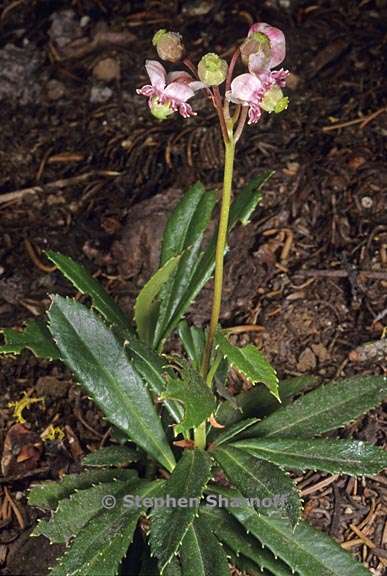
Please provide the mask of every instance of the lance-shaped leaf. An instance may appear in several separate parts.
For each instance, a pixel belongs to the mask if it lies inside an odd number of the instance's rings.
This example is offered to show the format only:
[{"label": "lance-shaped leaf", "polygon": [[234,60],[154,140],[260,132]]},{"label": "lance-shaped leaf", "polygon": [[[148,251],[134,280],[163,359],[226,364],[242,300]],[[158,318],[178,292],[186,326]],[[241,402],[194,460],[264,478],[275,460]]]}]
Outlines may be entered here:
[{"label": "lance-shaped leaf", "polygon": [[[224,546],[227,555],[230,560],[231,564],[235,567],[246,576],[276,576],[276,572],[269,572],[264,569],[261,570],[254,562],[242,555],[237,556],[231,549],[226,546]],[[286,576],[294,576],[289,570]]]},{"label": "lance-shaped leaf", "polygon": [[[287,520],[258,514],[251,506],[241,508],[229,508],[229,512],[242,524],[247,531],[254,536],[274,554],[283,560],[294,571],[301,576],[369,576],[369,571],[354,559],[327,535],[311,527],[302,520],[295,529]],[[230,498],[237,497],[238,492],[224,489],[220,489],[221,494]]]},{"label": "lance-shaped leaf", "polygon": [[128,482],[119,481],[95,485],[87,489],[75,492],[68,498],[61,500],[53,516],[48,520],[43,519],[39,521],[33,532],[34,536],[44,535],[49,539],[51,543],[68,543],[90,520],[94,518],[104,510],[104,506],[108,509],[113,501],[112,507],[117,506],[121,507],[123,498],[126,494],[136,492],[142,487],[145,482],[138,479],[134,479]]},{"label": "lance-shaped leaf", "polygon": [[357,476],[366,474],[371,475],[376,474],[387,467],[387,452],[382,449],[361,441],[317,439],[258,439],[243,440],[233,443],[235,447],[245,450],[257,458],[261,458],[285,468],[297,469],[303,471],[308,469],[319,470],[335,474],[345,474]]},{"label": "lance-shaped leaf", "polygon": [[30,505],[48,509],[55,509],[61,499],[67,498],[75,492],[87,489],[96,484],[103,483],[110,483],[117,480],[130,482],[138,478],[136,470],[109,470],[95,470],[73,474],[66,475],[59,481],[45,481],[31,487],[28,496],[28,501]]},{"label": "lance-shaped leaf", "polygon": [[268,462],[258,459],[239,449],[229,446],[215,448],[212,454],[229,479],[245,498],[257,499],[256,504],[262,514],[286,515],[293,526],[296,526],[300,518],[301,510],[301,502],[296,488],[289,476],[278,467]]},{"label": "lance-shaped leaf", "polygon": [[59,351],[43,319],[38,319],[27,321],[24,329],[20,331],[15,329],[5,328],[0,330],[4,336],[5,344],[0,346],[0,354],[20,354],[26,348],[33,352],[34,355],[39,358],[46,358],[52,360],[59,359]]},{"label": "lance-shaped leaf", "polygon": [[[144,508],[122,506],[118,504],[110,510],[102,508],[99,514],[92,518],[79,532],[68,550],[50,573],[54,576],[112,576],[117,576],[120,562],[125,555],[131,543],[140,515],[145,512]],[[141,487],[137,493],[141,498],[159,496],[162,483],[154,482]]]},{"label": "lance-shaped leaf", "polygon": [[[217,232],[215,232],[203,253],[199,255],[199,259],[189,284],[180,298],[179,305],[176,307],[174,315],[169,324],[168,331],[170,332],[179,322],[191,304],[213,274],[215,258]],[[237,223],[247,224],[251,215],[261,199],[261,194],[260,190],[263,185],[271,176],[273,172],[267,172],[262,176],[254,179],[240,191],[231,207],[229,222],[229,232],[233,229]],[[164,339],[168,336],[168,332],[164,331],[163,337]]]},{"label": "lance-shaped leaf", "polygon": [[[136,370],[142,377],[144,381],[152,392],[159,398],[165,390],[165,384],[163,376],[165,362],[150,346],[134,337],[128,336],[124,343],[125,349]],[[164,404],[174,420],[178,423],[183,416],[183,409],[179,403],[172,401],[165,401]]]},{"label": "lance-shaped leaf", "polygon": [[199,516],[194,521],[188,529],[182,543],[180,550],[180,557],[184,576],[230,576],[227,557],[219,541],[214,535],[204,518]]},{"label": "lance-shaped leaf", "polygon": [[[240,392],[239,394],[220,404],[216,414],[217,421],[225,426],[229,426],[245,418],[258,417],[260,418],[273,412],[282,406],[279,402],[268,390],[264,385],[257,385],[249,390]],[[301,376],[286,379],[279,382],[279,395],[282,405],[286,405],[290,401],[291,397],[314,385],[319,381],[315,376]],[[212,430],[213,438],[220,432]]]},{"label": "lance-shaped leaf", "polygon": [[134,309],[134,315],[139,337],[146,343],[151,344],[153,340],[155,328],[158,320],[158,316],[159,304],[158,297],[162,288],[169,279],[176,268],[181,257],[180,255],[171,258],[160,268],[156,272],[148,281],[144,286],[137,297]]},{"label": "lance-shaped leaf", "polygon": [[113,334],[96,314],[79,303],[56,296],[48,313],[50,321],[49,328],[61,353],[61,357],[75,374],[80,382],[104,413],[108,420],[128,435],[130,439],[140,446],[170,471],[174,468],[174,458],[147,388],[129,361],[124,349]]},{"label": "lance-shaped leaf", "polygon": [[104,317],[109,324],[115,325],[125,330],[129,330],[129,323],[125,314],[115,302],[104,288],[101,283],[90,274],[84,266],[69,257],[53,251],[49,251],[45,254],[57,267],[62,273],[73,285],[78,291],[91,297],[93,305]]},{"label": "lance-shaped leaf", "polygon": [[[186,450],[165,485],[164,492],[164,498],[169,498],[171,505],[157,509],[152,513],[151,522],[150,543],[152,554],[158,558],[161,571],[167,566],[177,551],[189,527],[192,523],[199,507],[199,502],[211,475],[211,460],[207,453],[198,449]],[[173,502],[179,503],[173,507]]]},{"label": "lance-shaped leaf", "polygon": [[114,467],[127,465],[127,464],[138,461],[140,457],[140,453],[136,449],[125,446],[113,446],[103,447],[89,454],[81,460],[82,465],[89,467]]},{"label": "lance-shaped leaf", "polygon": [[204,329],[194,326],[190,326],[185,319],[178,324],[178,333],[187,354],[193,366],[196,370],[200,371],[204,347],[206,338]]},{"label": "lance-shaped leaf", "polygon": [[184,407],[184,417],[179,424],[175,426],[175,435],[180,433],[185,434],[192,428],[196,428],[212,414],[216,406],[216,401],[213,394],[199,373],[195,370],[186,362],[181,371],[181,379],[177,378],[168,378],[167,383],[166,391],[161,395],[160,399],[172,399],[180,401]]},{"label": "lance-shaped leaf", "polygon": [[250,418],[241,421],[227,428],[219,433],[216,437],[214,444],[214,446],[219,446],[223,444],[229,443],[231,439],[238,435],[243,431],[247,430],[257,422],[257,418]]},{"label": "lance-shaped leaf", "polygon": [[387,377],[379,376],[359,376],[327,384],[316,389],[301,397],[291,404],[278,410],[265,419],[250,428],[241,435],[245,437],[278,437],[282,438],[297,437],[312,437],[338,428],[350,422],[379,404],[387,395]]},{"label": "lance-shaped leaf", "polygon": [[228,549],[232,550],[237,558],[243,556],[250,561],[247,565],[251,568],[252,573],[261,575],[261,571],[265,569],[269,570],[276,576],[291,576],[291,572],[284,563],[274,557],[272,553],[262,547],[260,543],[252,536],[248,535],[241,524],[234,519],[229,513],[222,509],[208,506],[201,506],[200,513],[200,517],[204,517],[208,523],[210,529],[221,542],[226,545]]},{"label": "lance-shaped leaf", "polygon": [[254,345],[250,344],[243,347],[237,347],[230,344],[226,337],[218,330],[216,337],[216,343],[223,354],[228,360],[231,366],[240,372],[253,384],[260,382],[264,384],[275,398],[279,399],[278,384],[278,378],[276,372],[260,351]]},{"label": "lance-shaped leaf", "polygon": [[161,253],[161,265],[174,256],[182,254],[179,264],[168,282],[164,287],[160,299],[161,303],[154,338],[154,346],[158,347],[161,341],[177,324],[180,319],[176,314],[179,309],[181,301],[191,281],[200,258],[200,248],[204,232],[209,224],[216,201],[216,194],[205,190],[202,184],[197,183],[188,190],[175,209],[168,220],[163,239]]}]

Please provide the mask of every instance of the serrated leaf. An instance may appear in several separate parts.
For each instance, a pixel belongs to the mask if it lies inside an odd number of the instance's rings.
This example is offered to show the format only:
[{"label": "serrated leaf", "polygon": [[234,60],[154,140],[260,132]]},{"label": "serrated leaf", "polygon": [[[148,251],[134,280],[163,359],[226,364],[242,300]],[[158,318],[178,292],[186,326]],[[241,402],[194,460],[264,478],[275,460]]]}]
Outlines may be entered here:
[{"label": "serrated leaf", "polygon": [[[141,375],[144,381],[152,392],[159,398],[165,390],[165,383],[163,378],[164,366],[165,362],[150,346],[133,337],[128,337],[124,344],[130,359],[133,363],[137,372]],[[164,404],[174,420],[178,423],[183,416],[183,409],[179,403],[172,401],[165,401]]]},{"label": "serrated leaf", "polygon": [[0,354],[20,354],[26,348],[30,350],[37,358],[46,358],[52,360],[59,359],[59,351],[55,344],[49,331],[43,319],[27,321],[23,330],[18,330],[7,328],[1,329],[0,331],[4,336],[5,344],[0,347]]},{"label": "serrated leaf", "polygon": [[132,481],[138,478],[136,470],[94,470],[75,474],[66,475],[59,481],[45,481],[31,487],[28,496],[28,503],[32,506],[49,509],[53,509],[57,506],[59,501],[70,496],[73,492],[83,490],[89,488],[95,484],[112,482],[113,480]]},{"label": "serrated leaf", "polygon": [[[220,404],[216,414],[217,421],[225,426],[229,426],[238,422],[245,418],[258,417],[260,418],[273,412],[282,406],[275,397],[262,385],[257,385],[249,390],[242,392],[228,400]],[[286,405],[294,395],[317,383],[318,379],[313,376],[301,376],[286,379],[279,382],[279,395],[283,406]],[[211,433],[212,438],[219,434],[219,430],[212,430]]]},{"label": "serrated leaf", "polygon": [[101,448],[89,454],[81,460],[81,465],[89,467],[107,467],[122,466],[139,460],[140,456],[139,452],[132,448],[125,446],[110,446]]},{"label": "serrated leaf", "polygon": [[159,418],[146,387],[130,362],[123,347],[113,334],[95,314],[80,303],[56,296],[48,313],[50,322],[49,328],[60,351],[63,360],[75,374],[80,382],[104,413],[108,420],[127,434],[130,439],[141,447],[170,471],[174,468],[174,457],[169,446]]},{"label": "serrated leaf", "polygon": [[[231,549],[226,546],[224,546],[227,555],[229,559],[231,564],[246,576],[273,576],[274,572],[269,572],[266,570],[261,570],[254,562],[242,555],[237,556]],[[289,571],[286,576],[295,576]]]},{"label": "serrated leaf", "polygon": [[379,404],[387,395],[387,377],[379,376],[359,376],[323,385],[299,398],[291,404],[278,410],[243,433],[241,437],[279,437],[283,438],[302,437],[312,437],[338,428],[350,422]]},{"label": "serrated leaf", "polygon": [[272,553],[264,549],[258,541],[244,530],[243,526],[228,513],[224,510],[202,506],[199,515],[205,517],[211,529],[218,539],[229,547],[238,558],[242,555],[251,562],[249,566],[253,568],[253,574],[259,572],[260,576],[262,570],[267,569],[271,571],[275,576],[291,576],[291,572],[283,562],[275,558]]},{"label": "serrated leaf", "polygon": [[250,344],[243,347],[237,347],[230,344],[226,337],[218,330],[216,337],[216,344],[227,359],[232,367],[236,368],[240,372],[253,384],[261,382],[265,385],[274,397],[279,399],[278,384],[278,378],[276,372],[260,351],[254,345]]},{"label": "serrated leaf", "polygon": [[122,498],[129,493],[137,493],[145,482],[137,479],[128,482],[116,481],[117,482],[99,484],[72,494],[69,498],[60,501],[57,509],[52,517],[48,520],[42,519],[37,525],[32,534],[34,536],[45,535],[51,542],[58,543],[68,543],[88,522],[99,514],[104,510],[104,498],[116,499],[116,506],[122,506]]},{"label": "serrated leaf", "polygon": [[46,255],[72,284],[78,291],[91,297],[93,305],[111,325],[113,324],[125,330],[129,330],[129,323],[125,314],[115,302],[104,288],[101,283],[90,274],[84,266],[69,257],[54,251],[47,251]]},{"label": "serrated leaf", "polygon": [[298,440],[294,439],[247,439],[232,443],[234,447],[245,450],[257,458],[261,458],[285,468],[304,470],[310,469],[323,471],[335,474],[345,474],[358,476],[367,474],[371,475],[376,474],[387,467],[387,452],[382,449],[361,441],[317,439]]},{"label": "serrated leaf", "polygon": [[194,326],[190,326],[185,319],[178,324],[178,332],[180,339],[182,342],[185,350],[194,368],[198,371],[200,371],[203,352],[205,345],[205,331],[201,328]]},{"label": "serrated leaf", "polygon": [[161,395],[160,399],[173,399],[182,402],[184,409],[184,417],[174,428],[176,435],[180,433],[185,434],[192,428],[196,428],[212,414],[216,407],[216,402],[215,397],[200,374],[187,363],[184,363],[181,373],[181,379],[175,378],[168,378],[165,392]]},{"label": "serrated leaf", "polygon": [[258,420],[255,418],[249,418],[251,419],[246,419],[231,426],[220,432],[216,437],[214,444],[214,446],[219,446],[227,443],[233,438],[242,432],[248,429],[255,424]]},{"label": "serrated leaf", "polygon": [[176,268],[181,257],[180,255],[171,258],[160,268],[156,272],[148,281],[137,296],[134,311],[134,315],[138,334],[141,340],[151,345],[153,340],[155,327],[157,322],[159,301],[157,299],[163,286],[169,279]]},{"label": "serrated leaf", "polygon": [[230,572],[228,566],[227,557],[221,545],[218,540],[213,534],[205,519],[199,516],[189,527],[183,540],[180,550],[180,556],[184,576],[229,576]]},{"label": "serrated leaf", "polygon": [[[103,510],[82,528],[66,553],[50,573],[53,576],[114,576],[118,574],[119,565],[133,539],[134,532],[140,516],[145,509],[131,508],[117,505],[112,510]],[[162,483],[155,482],[143,486],[136,494],[143,497],[153,497],[159,495]]]},{"label": "serrated leaf", "polygon": [[164,235],[161,254],[161,266],[169,258],[182,254],[179,264],[168,282],[163,288],[160,298],[160,306],[158,319],[156,324],[153,344],[157,349],[164,338],[174,329],[180,319],[176,314],[186,291],[190,284],[200,259],[203,234],[209,223],[216,201],[216,194],[205,190],[201,184],[197,184],[189,189],[177,206],[168,221]]},{"label": "serrated leaf", "polygon": [[229,446],[215,448],[212,454],[225,473],[228,478],[241,493],[244,497],[259,499],[259,512],[263,514],[280,515],[286,515],[293,526],[296,526],[300,518],[301,510],[301,502],[296,488],[289,476],[278,467],[268,462],[256,458],[239,449]]},{"label": "serrated leaf", "polygon": [[[327,535],[309,526],[306,522],[302,521],[294,529],[288,521],[274,516],[271,517],[257,514],[251,506],[241,508],[229,508],[229,512],[254,536],[274,554],[283,560],[293,570],[301,576],[369,576],[369,571],[354,559]],[[238,492],[227,489],[218,489],[218,492],[229,498],[238,497]]]},{"label": "serrated leaf", "polygon": [[[213,274],[215,259],[217,232],[215,232],[208,244],[204,252],[200,255],[193,275],[184,293],[180,298],[179,304],[176,309],[174,315],[169,324],[168,331],[164,331],[163,338],[165,339],[179,322],[194,300]],[[231,206],[228,231],[231,231],[238,222],[247,223],[251,215],[261,198],[260,189],[272,174],[272,172],[267,172],[262,176],[254,179],[241,190]],[[159,340],[156,345],[159,345]],[[226,246],[226,253],[228,249]]]},{"label": "serrated leaf", "polygon": [[150,545],[153,554],[158,558],[161,571],[167,566],[177,551],[199,508],[199,501],[211,476],[211,459],[207,453],[198,449],[186,450],[165,485],[164,492],[165,497],[175,498],[176,502],[180,499],[186,499],[190,506],[185,508],[181,504],[177,507],[164,507],[154,511],[151,517]]}]

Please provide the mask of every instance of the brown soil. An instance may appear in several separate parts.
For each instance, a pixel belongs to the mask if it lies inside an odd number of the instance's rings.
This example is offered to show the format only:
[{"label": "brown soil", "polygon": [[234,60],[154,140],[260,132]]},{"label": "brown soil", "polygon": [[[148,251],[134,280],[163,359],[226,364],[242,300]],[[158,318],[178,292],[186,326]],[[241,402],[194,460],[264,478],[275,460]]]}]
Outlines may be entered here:
[{"label": "brown soil", "polygon": [[[263,203],[250,224],[234,233],[227,265],[223,324],[257,324],[263,327],[254,338],[282,375],[312,373],[325,380],[339,376],[381,372],[387,349],[362,348],[365,342],[380,343],[386,321],[387,231],[383,137],[387,129],[382,87],[383,20],[387,17],[385,1],[371,0],[361,2],[322,0],[310,2],[174,1],[69,0],[20,2],[5,0],[0,9],[0,327],[16,327],[48,307],[50,293],[74,294],[58,272],[51,271],[42,251],[49,248],[71,255],[93,271],[129,313],[136,293],[155,267],[162,223],[173,199],[199,177],[206,185],[219,187],[222,179],[222,148],[215,117],[204,97],[196,100],[197,118],[156,124],[148,113],[145,100],[134,93],[145,82],[144,59],[152,56],[151,37],[158,28],[171,26],[183,33],[194,61],[209,49],[228,56],[254,20],[268,21],[286,30],[288,43],[287,67],[292,71],[289,110],[279,116],[266,116],[259,126],[248,128],[238,149],[235,183],[237,187],[266,169],[275,169],[275,175],[265,187]],[[32,479],[55,477],[64,471],[78,470],[80,455],[108,440],[108,427],[62,366],[39,361],[27,353],[16,359],[0,358],[1,428],[2,441],[14,420],[8,402],[18,400],[25,389],[45,398],[45,405],[34,404],[28,412],[28,426],[39,435],[52,421],[66,432],[64,441],[47,442],[34,456],[36,466],[20,479],[16,469],[8,482],[0,480],[21,512],[0,526],[0,569],[2,574],[43,575],[54,554],[41,540],[35,545],[26,537],[37,515],[26,504],[25,493]],[[312,472],[298,480],[306,500],[305,514],[311,522],[346,544],[376,574],[381,576],[387,564],[385,517],[387,478],[354,480],[344,476],[332,480]],[[386,416],[381,407],[341,433],[383,444],[386,436]],[[204,292],[190,318],[201,324],[208,320],[211,285]],[[375,549],[362,542],[351,526],[358,527],[374,543]],[[0,486],[1,502],[7,496]]]}]

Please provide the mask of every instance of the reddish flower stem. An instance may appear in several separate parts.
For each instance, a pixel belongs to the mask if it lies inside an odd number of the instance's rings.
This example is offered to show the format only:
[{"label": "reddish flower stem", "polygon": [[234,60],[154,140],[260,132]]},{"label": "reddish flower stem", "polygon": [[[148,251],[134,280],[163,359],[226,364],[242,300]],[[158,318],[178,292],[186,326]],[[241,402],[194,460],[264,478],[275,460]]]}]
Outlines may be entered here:
[{"label": "reddish flower stem", "polygon": [[238,47],[233,54],[230,63],[228,70],[228,72],[226,82],[226,92],[230,90],[234,69],[239,57],[240,53],[240,48]]},{"label": "reddish flower stem", "polygon": [[240,138],[244,128],[246,121],[248,113],[248,107],[243,105],[242,110],[240,116],[238,125],[236,129],[234,137],[235,143],[237,143]]}]

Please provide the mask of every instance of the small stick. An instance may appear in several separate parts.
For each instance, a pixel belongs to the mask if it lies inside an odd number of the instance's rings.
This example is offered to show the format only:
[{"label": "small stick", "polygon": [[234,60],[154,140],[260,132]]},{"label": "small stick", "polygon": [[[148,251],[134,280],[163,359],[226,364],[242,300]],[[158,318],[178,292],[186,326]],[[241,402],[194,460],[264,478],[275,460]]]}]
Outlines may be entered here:
[{"label": "small stick", "polygon": [[323,132],[328,132],[347,127],[358,124],[362,125],[359,127],[363,128],[370,122],[378,116],[383,113],[387,111],[387,107],[385,107],[380,109],[365,117],[359,118],[345,122],[337,123],[331,126],[324,126],[322,129]]},{"label": "small stick", "polygon": [[19,525],[21,529],[25,529],[25,521],[22,513],[15,502],[11,496],[7,486],[4,486],[4,490],[6,498],[8,501],[17,519]]}]

